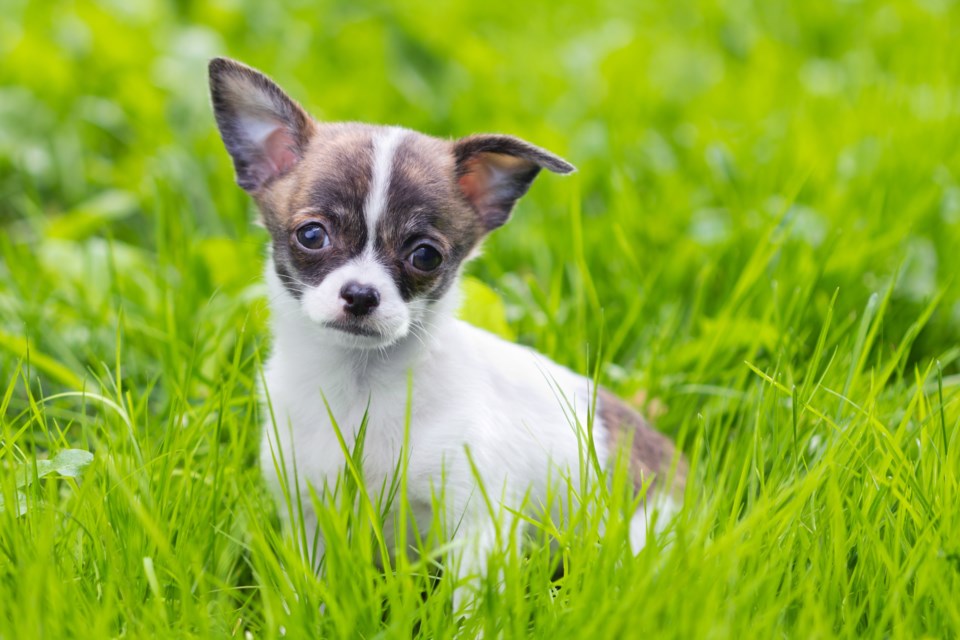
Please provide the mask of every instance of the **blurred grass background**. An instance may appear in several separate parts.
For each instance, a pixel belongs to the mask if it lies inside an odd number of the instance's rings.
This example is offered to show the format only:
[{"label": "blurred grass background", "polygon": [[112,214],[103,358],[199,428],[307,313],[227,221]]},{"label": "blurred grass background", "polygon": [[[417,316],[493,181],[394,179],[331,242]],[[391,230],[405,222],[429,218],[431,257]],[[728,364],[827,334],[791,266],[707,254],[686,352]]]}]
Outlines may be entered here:
[{"label": "blurred grass background", "polygon": [[[269,345],[260,273],[265,233],[252,225],[253,207],[236,185],[207,103],[206,60],[215,55],[233,56],[270,74],[319,118],[399,124],[445,137],[492,130],[519,135],[566,157],[580,168],[573,178],[543,177],[469,270],[477,298],[464,313],[584,372],[600,357],[602,380],[659,415],[658,424],[697,454],[705,505],[694,518],[703,536],[721,535],[768,494],[769,508],[804,509],[794,481],[836,488],[838,498],[806,505],[842,528],[845,545],[918,499],[917,529],[939,538],[905,537],[905,524],[875,542],[876,562],[863,560],[836,594],[796,586],[806,614],[773,615],[788,579],[760,568],[769,546],[753,546],[699,577],[716,585],[680,604],[651,600],[652,581],[623,599],[699,612],[706,627],[656,626],[666,637],[776,629],[799,636],[851,633],[956,635],[960,613],[945,598],[957,586],[956,435],[960,305],[960,64],[960,5],[952,1],[710,2],[341,2],[5,0],[0,18],[0,372],[3,383],[3,473],[65,447],[96,453],[88,481],[1,482],[7,504],[27,492],[29,514],[0,513],[0,594],[9,638],[19,628],[56,635],[81,618],[105,635],[149,634],[166,622],[178,634],[230,634],[251,616],[264,634],[286,604],[233,597],[232,590],[258,585],[245,558],[267,532],[248,533],[253,513],[241,497],[259,489],[255,465],[257,367]],[[798,439],[851,458],[795,479]],[[198,495],[209,499],[222,555],[207,561],[207,511],[177,511]],[[136,624],[134,603],[166,589],[167,580],[183,589]],[[853,562],[845,556],[810,561],[799,542],[774,557],[826,569]],[[175,568],[150,579],[140,560],[167,544]],[[126,564],[108,579],[98,573],[118,557],[81,536],[120,540]],[[908,484],[866,501],[863,478],[888,475]],[[880,426],[891,431],[896,453],[871,467]],[[94,391],[123,409],[115,414],[60,392]],[[941,433],[937,466],[920,453],[929,429]],[[875,584],[899,568],[913,579],[923,567],[925,582]],[[576,606],[567,602],[550,623],[569,630]],[[53,605],[66,595],[86,603],[70,614]],[[352,628],[377,631],[375,616]],[[757,593],[734,596],[746,584]]]}]

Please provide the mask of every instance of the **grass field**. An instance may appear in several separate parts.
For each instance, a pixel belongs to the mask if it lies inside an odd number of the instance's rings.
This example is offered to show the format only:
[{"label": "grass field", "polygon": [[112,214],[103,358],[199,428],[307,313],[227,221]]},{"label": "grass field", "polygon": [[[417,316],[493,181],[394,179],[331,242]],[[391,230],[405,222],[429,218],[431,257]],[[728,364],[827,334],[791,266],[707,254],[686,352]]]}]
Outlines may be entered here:
[{"label": "grass field", "polygon": [[[198,637],[357,637],[740,638],[801,637],[950,638],[960,635],[960,210],[960,6],[951,0],[828,2],[424,2],[392,6],[347,2],[4,0],[0,28],[0,638]],[[253,207],[236,185],[208,106],[205,62],[214,55],[231,55],[267,71],[321,118],[396,123],[447,137],[492,130],[513,133],[560,153],[580,167],[572,178],[543,177],[470,268],[465,318],[520,340],[630,397],[681,443],[694,468],[684,510],[671,529],[672,546],[655,542],[633,559],[616,525],[598,540],[598,511],[584,508],[576,526],[555,530],[545,522],[528,553],[498,552],[474,613],[452,612],[453,577],[432,578],[435,554],[380,571],[369,510],[320,505],[331,540],[324,580],[316,580],[281,527],[255,464],[260,425],[256,388],[269,343],[262,271],[265,232],[252,224]],[[616,522],[623,498],[601,492],[594,496]],[[557,562],[567,570],[558,584],[550,581]]]}]

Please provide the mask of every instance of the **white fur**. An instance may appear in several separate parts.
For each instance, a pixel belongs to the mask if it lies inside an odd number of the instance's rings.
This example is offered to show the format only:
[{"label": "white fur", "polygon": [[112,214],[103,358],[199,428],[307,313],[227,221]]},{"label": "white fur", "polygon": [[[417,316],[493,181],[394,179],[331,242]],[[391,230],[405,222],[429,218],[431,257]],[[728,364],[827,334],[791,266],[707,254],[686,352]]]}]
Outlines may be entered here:
[{"label": "white fur", "polygon": [[371,185],[367,195],[364,209],[367,226],[367,251],[370,252],[376,233],[376,226],[386,207],[394,157],[396,150],[407,130],[397,127],[389,127],[380,131],[373,139],[373,164]]},{"label": "white fur", "polygon": [[237,122],[243,131],[244,135],[252,144],[261,145],[269,136],[284,125],[276,115],[277,107],[266,92],[256,90],[252,90],[249,81],[243,76],[226,75],[222,80],[223,84],[222,90],[230,95],[230,100],[233,104],[238,115]]},{"label": "white fur", "polygon": [[267,139],[283,125],[275,119],[265,116],[260,117],[246,116],[238,119],[245,136],[253,145],[262,146]]},{"label": "white fur", "polygon": [[[460,541],[459,575],[480,576],[489,553],[511,528],[511,516],[495,520],[478,488],[477,475],[500,515],[545,508],[546,495],[567,496],[566,483],[579,487],[582,473],[591,473],[591,464],[584,456],[593,393],[590,381],[525,347],[506,341],[454,318],[455,293],[430,305],[420,301],[405,302],[391,276],[376,259],[373,248],[377,222],[386,208],[393,158],[406,130],[391,127],[374,138],[374,166],[365,211],[369,240],[361,255],[328,274],[318,286],[305,289],[299,301],[284,288],[271,263],[265,271],[271,299],[274,348],[265,370],[266,390],[273,413],[264,430],[260,463],[271,488],[280,496],[284,489],[277,462],[281,460],[288,471],[286,491],[302,494],[308,532],[316,527],[315,515],[309,510],[309,486],[319,491],[334,484],[346,463],[326,406],[352,449],[365,412],[368,420],[362,467],[368,488],[389,487],[401,453],[408,405],[408,381],[412,375],[407,481],[407,494],[419,527],[430,527],[434,496],[444,494],[447,529]],[[378,289],[381,303],[358,323],[376,336],[357,336],[326,325],[344,318],[341,288],[351,280]],[[598,415],[593,417],[594,445],[601,464],[608,463],[607,438]],[[644,511],[631,520],[631,539],[639,551],[650,527]],[[553,505],[567,510],[575,505]]]},{"label": "white fur", "polygon": [[644,548],[651,529],[655,532],[662,533],[671,520],[679,511],[681,506],[667,491],[656,492],[653,499],[643,502],[631,519],[629,533],[630,545],[632,550],[637,553]]},{"label": "white fur", "polygon": [[[537,496],[544,496],[549,475],[558,480],[557,470],[578,477],[580,452],[576,431],[577,420],[584,430],[592,395],[589,381],[550,361],[530,349],[503,340],[454,318],[449,305],[429,309],[421,330],[390,346],[359,352],[353,346],[333,344],[302,311],[269,267],[266,276],[273,302],[272,323],[276,342],[264,375],[280,438],[280,447],[289,461],[295,460],[301,480],[320,489],[343,469],[344,461],[324,404],[324,396],[350,445],[369,403],[369,422],[364,451],[368,486],[377,487],[396,467],[404,432],[408,371],[413,375],[412,414],[408,491],[412,502],[430,506],[432,481],[439,490],[442,473],[446,473],[446,491],[458,515],[470,506],[480,507],[474,494],[475,482],[463,448],[467,445],[490,494],[518,507],[529,489],[534,506]],[[270,451],[277,449],[271,424],[264,429],[263,466],[268,479],[277,482]],[[599,437],[596,444],[602,460],[606,459],[605,445]]]},{"label": "white fur", "polygon": [[[421,329],[387,348],[360,350],[330,341],[288,293],[270,267],[266,275],[271,295],[274,348],[265,370],[266,389],[277,425],[268,422],[264,429],[260,463],[270,486],[280,495],[281,486],[274,459],[281,451],[288,470],[296,466],[301,485],[286,487],[308,499],[310,485],[319,490],[334,483],[345,463],[324,403],[324,397],[351,447],[365,411],[369,411],[363,470],[369,487],[379,487],[395,471],[404,435],[408,374],[411,370],[413,384],[407,494],[422,526],[429,526],[432,493],[445,489],[450,531],[456,530],[467,548],[462,571],[477,574],[497,537],[465,453],[468,447],[489,495],[505,507],[542,506],[549,477],[558,482],[568,473],[578,483],[580,470],[577,422],[585,429],[592,395],[589,381],[521,346],[509,343],[454,318],[449,307],[429,309]],[[597,438],[596,446],[603,461],[607,454],[602,438]],[[307,513],[307,528],[317,524]]]},{"label": "white fur", "polygon": [[300,303],[304,314],[314,323],[332,322],[343,316],[343,300],[340,296],[341,288],[350,281],[375,287],[380,294],[380,303],[372,313],[361,321],[364,327],[377,332],[380,336],[356,336],[337,330],[314,326],[315,331],[319,328],[327,338],[342,345],[360,348],[380,348],[394,343],[409,333],[411,322],[411,310],[416,311],[419,307],[405,303],[393,280],[382,265],[373,256],[372,252],[366,251],[358,257],[328,274],[317,287],[306,288]]},{"label": "white fur", "polygon": [[[365,412],[369,412],[363,466],[368,487],[389,486],[403,442],[409,371],[413,381],[407,491],[419,527],[430,526],[432,498],[444,487],[448,527],[462,543],[460,576],[479,576],[499,534],[477,487],[467,448],[496,509],[542,508],[550,480],[565,484],[567,476],[579,487],[581,463],[577,429],[586,429],[592,395],[591,382],[525,347],[511,343],[454,318],[454,296],[448,296],[436,306],[421,308],[421,322],[403,338],[379,349],[358,349],[356,344],[335,341],[312,320],[283,286],[270,265],[266,275],[271,296],[274,348],[265,370],[266,387],[276,424],[269,420],[262,435],[261,464],[269,485],[279,497],[282,491],[275,461],[282,455],[290,474],[288,490],[302,495],[309,506],[309,485],[320,491],[334,483],[345,463],[324,403],[324,397],[351,449]],[[649,523],[645,510],[631,521],[631,539],[637,552],[646,539]],[[601,463],[607,463],[609,455],[599,416],[594,417],[595,446]],[[308,508],[305,518],[308,531],[317,525]],[[300,486],[293,486],[292,469],[296,466]]]}]

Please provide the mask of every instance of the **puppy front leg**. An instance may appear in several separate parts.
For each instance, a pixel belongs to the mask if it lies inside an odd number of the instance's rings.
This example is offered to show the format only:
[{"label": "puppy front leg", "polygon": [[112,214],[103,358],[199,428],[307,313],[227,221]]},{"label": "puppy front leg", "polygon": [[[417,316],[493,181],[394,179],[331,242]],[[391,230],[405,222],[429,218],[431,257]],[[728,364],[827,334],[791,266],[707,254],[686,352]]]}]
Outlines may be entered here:
[{"label": "puppy front leg", "polygon": [[456,536],[463,544],[458,546],[458,553],[455,562],[456,585],[453,594],[453,611],[455,617],[469,614],[473,609],[488,572],[488,562],[491,555],[498,547],[498,532],[500,528],[489,512],[473,512],[464,516]]},{"label": "puppy front leg", "polygon": [[[468,615],[475,609],[476,602],[490,571],[490,557],[502,547],[505,552],[514,544],[519,549],[521,532],[519,528],[514,528],[508,511],[501,506],[494,511],[498,514],[496,518],[487,510],[472,511],[463,516],[455,537],[463,542],[458,547],[459,553],[453,570],[457,581],[453,593],[453,611],[455,616]],[[497,591],[503,591],[503,575],[497,575]]]}]

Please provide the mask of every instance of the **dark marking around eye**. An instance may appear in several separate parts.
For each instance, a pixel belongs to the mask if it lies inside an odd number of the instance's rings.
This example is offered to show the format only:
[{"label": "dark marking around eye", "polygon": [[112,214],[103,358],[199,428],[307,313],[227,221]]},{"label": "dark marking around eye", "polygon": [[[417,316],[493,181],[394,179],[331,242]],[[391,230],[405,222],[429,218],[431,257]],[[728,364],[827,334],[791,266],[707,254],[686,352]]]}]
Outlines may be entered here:
[{"label": "dark marking around eye", "polygon": [[456,189],[453,160],[448,143],[411,133],[405,136],[397,148],[391,169],[386,208],[378,221],[373,247],[379,261],[386,266],[404,300],[420,299],[428,302],[440,299],[455,281],[460,264],[481,237],[482,229],[478,218]]}]

